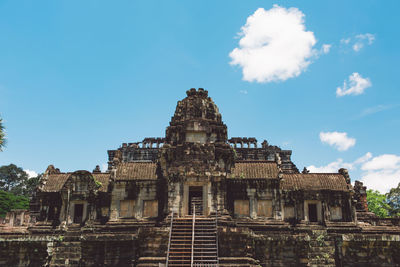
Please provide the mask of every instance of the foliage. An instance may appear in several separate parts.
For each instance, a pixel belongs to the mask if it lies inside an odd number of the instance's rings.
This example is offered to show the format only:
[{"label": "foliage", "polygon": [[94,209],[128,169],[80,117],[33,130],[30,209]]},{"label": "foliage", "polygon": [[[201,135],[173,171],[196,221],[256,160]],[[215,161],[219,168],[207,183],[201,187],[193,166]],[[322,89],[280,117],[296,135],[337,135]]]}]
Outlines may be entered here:
[{"label": "foliage", "polygon": [[94,179],[96,186],[100,188],[102,185],[103,184],[99,181],[95,180]]},{"label": "foliage", "polygon": [[9,164],[11,165],[7,165],[0,167],[0,190],[2,190],[13,193],[17,195],[22,195],[25,183],[25,182],[28,178],[28,174],[21,168],[13,164]]},{"label": "foliage", "polygon": [[33,178],[29,178],[27,173],[21,168],[13,164],[2,166],[0,168],[0,190],[7,191],[5,192],[10,192],[16,195],[22,195],[27,197],[31,195],[36,187],[40,179],[41,175]]},{"label": "foliage", "polygon": [[390,206],[387,204],[386,200],[386,196],[378,191],[369,189],[368,191],[367,189],[367,200],[369,212],[370,211],[374,213],[379,217],[384,218],[384,217],[388,217],[388,210]]},{"label": "foliage", "polygon": [[234,153],[233,157],[234,155],[234,159],[235,161],[238,157],[237,153],[235,148],[233,148],[233,155]]},{"label": "foliage", "polygon": [[1,152],[4,147],[5,143],[5,138],[4,127],[1,117],[0,120],[0,150]]},{"label": "foliage", "polygon": [[6,213],[11,210],[14,209],[28,209],[29,207],[29,200],[27,197],[23,196],[17,196],[12,193],[1,190],[0,191],[0,217],[5,217]]},{"label": "foliage", "polygon": [[392,217],[400,217],[400,182],[396,188],[392,188],[389,193],[386,194],[386,201],[388,205],[388,215]]},{"label": "foliage", "polygon": [[325,236],[323,235],[319,235],[316,239],[316,240],[318,244],[318,245],[322,247],[324,244],[325,240]]}]

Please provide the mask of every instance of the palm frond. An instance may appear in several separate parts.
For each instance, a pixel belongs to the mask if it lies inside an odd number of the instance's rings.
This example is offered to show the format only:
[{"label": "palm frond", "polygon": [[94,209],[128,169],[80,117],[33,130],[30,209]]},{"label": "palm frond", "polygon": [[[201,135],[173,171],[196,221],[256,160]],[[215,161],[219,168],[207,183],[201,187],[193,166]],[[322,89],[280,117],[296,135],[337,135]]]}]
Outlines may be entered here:
[{"label": "palm frond", "polygon": [[0,119],[0,150],[1,152],[4,147],[5,145],[5,135],[3,122],[1,118]]}]

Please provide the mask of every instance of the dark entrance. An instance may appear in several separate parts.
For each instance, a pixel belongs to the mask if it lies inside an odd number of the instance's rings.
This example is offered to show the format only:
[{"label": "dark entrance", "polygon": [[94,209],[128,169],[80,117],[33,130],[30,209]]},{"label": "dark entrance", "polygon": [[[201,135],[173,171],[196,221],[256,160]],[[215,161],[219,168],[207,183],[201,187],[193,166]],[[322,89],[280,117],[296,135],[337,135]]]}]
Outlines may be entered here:
[{"label": "dark entrance", "polygon": [[75,204],[74,207],[74,223],[80,223],[78,224],[82,223],[83,215],[83,204]]},{"label": "dark entrance", "polygon": [[57,219],[57,207],[55,206],[51,206],[49,207],[48,220],[53,220]]},{"label": "dark entrance", "polygon": [[318,222],[317,209],[317,204],[308,204],[309,221],[312,222]]},{"label": "dark entrance", "polygon": [[195,211],[196,215],[202,215],[203,213],[203,193],[202,186],[190,186],[189,189],[189,214],[192,215],[193,213],[193,206],[195,206]]}]

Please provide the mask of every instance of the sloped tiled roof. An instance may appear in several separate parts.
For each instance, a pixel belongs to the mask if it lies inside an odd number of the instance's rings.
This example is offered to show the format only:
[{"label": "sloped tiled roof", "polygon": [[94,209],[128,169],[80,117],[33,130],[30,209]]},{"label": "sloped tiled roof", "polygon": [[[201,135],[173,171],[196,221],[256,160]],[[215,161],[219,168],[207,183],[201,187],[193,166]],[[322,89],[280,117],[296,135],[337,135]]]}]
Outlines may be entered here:
[{"label": "sloped tiled roof", "polygon": [[229,178],[241,178],[250,179],[271,178],[278,178],[278,168],[276,162],[262,161],[242,161],[240,162],[236,162],[234,168],[232,168]]},{"label": "sloped tiled roof", "polygon": [[94,178],[94,179],[102,184],[99,190],[103,192],[106,192],[107,190],[110,179],[110,173],[94,173],[92,174]]},{"label": "sloped tiled roof", "polygon": [[45,183],[41,189],[41,191],[46,192],[56,192],[60,191],[63,186],[68,179],[71,174],[72,173],[61,173],[57,174],[52,174],[48,175],[46,183]]},{"label": "sloped tiled roof", "polygon": [[116,175],[116,180],[149,180],[157,179],[157,176],[156,171],[157,167],[156,163],[150,162],[123,162],[118,165]]},{"label": "sloped tiled roof", "polygon": [[283,178],[281,181],[281,189],[288,191],[301,190],[324,190],[345,191],[349,190],[345,179],[343,175],[336,173],[309,173],[307,174],[297,173],[295,174],[283,174]]},{"label": "sloped tiled roof", "polygon": [[[47,176],[47,180],[46,182],[41,189],[41,191],[46,192],[59,192],[62,188],[68,179],[73,173],[61,173],[57,174],[51,174]],[[99,181],[102,185],[99,190],[106,193],[109,182],[110,177],[110,173],[94,173],[92,174],[91,174],[96,181]]]}]

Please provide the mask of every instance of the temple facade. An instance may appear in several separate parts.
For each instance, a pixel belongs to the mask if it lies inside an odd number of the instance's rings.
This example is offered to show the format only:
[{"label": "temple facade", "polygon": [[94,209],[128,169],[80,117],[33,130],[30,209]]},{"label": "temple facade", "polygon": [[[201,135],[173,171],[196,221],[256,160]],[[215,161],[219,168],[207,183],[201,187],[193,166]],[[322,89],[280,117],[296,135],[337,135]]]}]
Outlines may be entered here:
[{"label": "temple facade", "polygon": [[228,138],[228,132],[216,105],[208,95],[208,91],[191,89],[187,93],[187,97],[178,103],[174,114],[163,138],[145,138],[142,142],[130,143],[123,143],[120,148],[108,151],[108,170],[103,174],[98,167],[92,172],[82,171],[63,173],[50,164],[41,182],[36,196],[41,204],[36,206],[37,221],[45,221],[57,224],[72,224],[99,221],[103,222],[125,220],[162,220],[173,212],[179,217],[192,214],[195,202],[199,215],[208,216],[218,213],[236,218],[244,218],[269,221],[296,221],[304,223],[345,222],[356,222],[355,204],[352,200],[354,193],[347,170],[342,168],[336,173],[310,173],[306,170],[300,173],[296,166],[291,160],[292,151],[269,145],[265,139],[259,147],[256,138]]},{"label": "temple facade", "polygon": [[[80,170],[72,172],[63,172],[51,165],[46,169],[30,205],[30,224],[26,226],[24,231],[18,228],[27,240],[36,240],[42,256],[27,256],[16,265],[32,264],[59,266],[189,266],[206,266],[284,266],[368,266],[400,266],[400,228],[398,219],[380,219],[367,210],[366,189],[359,181],[353,187],[347,169],[340,169],[335,173],[310,173],[305,167],[301,173],[291,159],[292,151],[271,145],[265,140],[259,144],[255,137],[238,137],[228,138],[228,130],[216,105],[205,89],[189,89],[185,98],[178,102],[164,137],[156,138],[145,138],[142,142],[123,143],[118,149],[108,150],[108,170],[102,173],[98,165],[93,171]],[[0,242],[8,253],[17,243],[12,243],[12,236]],[[65,241],[75,245],[78,249],[71,254]],[[9,259],[0,253],[0,263],[10,263]],[[197,246],[209,246],[206,251],[196,252]],[[26,250],[25,243],[21,241],[17,251]],[[201,236],[196,227],[200,228],[210,234]],[[11,227],[3,235],[12,233]],[[183,231],[185,227],[191,230],[187,233]]]}]

